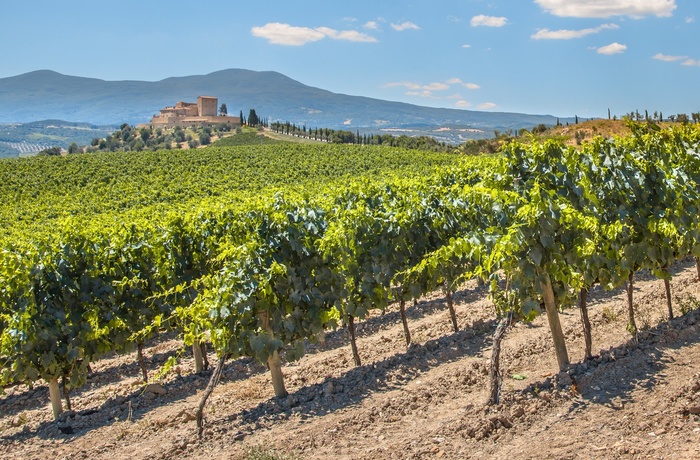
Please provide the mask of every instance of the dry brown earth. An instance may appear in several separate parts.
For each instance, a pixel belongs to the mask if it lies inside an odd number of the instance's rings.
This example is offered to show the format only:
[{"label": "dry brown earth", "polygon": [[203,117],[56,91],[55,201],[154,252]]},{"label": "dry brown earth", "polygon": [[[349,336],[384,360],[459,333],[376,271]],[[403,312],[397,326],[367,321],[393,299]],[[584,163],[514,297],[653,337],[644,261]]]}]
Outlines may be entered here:
[{"label": "dry brown earth", "polygon": [[[114,356],[96,363],[87,385],[73,394],[74,411],[53,423],[45,386],[10,388],[0,399],[0,459],[199,459],[242,458],[253,449],[287,458],[328,459],[392,458],[599,459],[700,458],[700,312],[697,308],[700,291],[692,261],[676,263],[672,285],[679,318],[666,323],[663,282],[639,272],[635,292],[639,325],[647,326],[635,342],[626,331],[626,299],[624,289],[608,292],[595,288],[589,297],[596,359],[582,364],[583,340],[577,310],[566,310],[561,316],[573,365],[569,374],[555,374],[557,367],[545,318],[516,326],[506,335],[502,360],[504,370],[503,401],[498,407],[486,407],[488,366],[495,316],[486,289],[470,281],[456,296],[460,332],[454,334],[443,299],[436,294],[408,310],[414,345],[406,349],[397,306],[373,316],[359,326],[359,346],[364,365],[355,368],[344,330],[330,333],[324,347],[310,347],[307,355],[298,362],[283,366],[290,397],[275,401],[266,368],[246,359],[230,362],[207,407],[204,437],[200,442],[192,416],[210,374],[193,376],[191,355],[183,354],[177,369],[158,384],[146,388],[138,380],[140,373],[132,355]],[[146,349],[152,371],[180,348],[175,338],[161,338]]]}]

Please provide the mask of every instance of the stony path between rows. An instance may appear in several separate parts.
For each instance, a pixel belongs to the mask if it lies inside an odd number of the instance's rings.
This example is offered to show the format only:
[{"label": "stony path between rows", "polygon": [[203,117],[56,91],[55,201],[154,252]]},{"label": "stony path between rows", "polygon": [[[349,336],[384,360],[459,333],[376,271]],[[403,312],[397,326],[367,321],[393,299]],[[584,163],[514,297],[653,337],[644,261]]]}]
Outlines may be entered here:
[{"label": "stony path between rows", "polygon": [[[573,366],[568,375],[556,375],[557,366],[544,316],[529,325],[520,324],[510,330],[503,343],[503,401],[498,407],[486,407],[488,369],[495,318],[486,288],[469,281],[455,297],[460,331],[454,333],[443,298],[437,293],[408,309],[413,345],[406,347],[397,305],[362,322],[358,328],[361,367],[354,366],[345,330],[329,333],[324,346],[311,346],[306,357],[283,368],[290,397],[274,400],[267,369],[247,359],[230,362],[207,407],[204,437],[200,442],[192,416],[210,374],[191,375],[192,357],[184,353],[177,368],[159,383],[146,388],[140,381],[133,354],[105,359],[96,364],[87,386],[73,394],[74,411],[57,423],[52,421],[45,386],[10,388],[0,399],[0,457],[4,459],[54,458],[93,459],[243,458],[252,449],[277,453],[281,458],[396,459],[448,458],[543,459],[700,458],[700,309],[700,286],[691,260],[675,264],[673,286],[677,319],[666,323],[663,283],[641,272],[634,290],[638,325],[646,327],[636,342],[626,331],[626,295],[623,289],[607,293],[598,288],[591,291],[590,303],[595,359],[582,364],[583,343],[578,310],[566,310],[561,317]],[[146,352],[153,372],[180,348],[176,339],[165,337],[151,343]]]}]

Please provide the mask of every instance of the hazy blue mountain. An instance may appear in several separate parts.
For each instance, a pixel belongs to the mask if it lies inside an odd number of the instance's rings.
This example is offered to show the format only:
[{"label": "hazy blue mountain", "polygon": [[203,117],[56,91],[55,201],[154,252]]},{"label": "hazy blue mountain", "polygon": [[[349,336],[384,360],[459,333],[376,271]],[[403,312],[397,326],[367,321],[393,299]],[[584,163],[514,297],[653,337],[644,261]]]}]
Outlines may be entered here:
[{"label": "hazy blue mountain", "polygon": [[541,123],[552,125],[557,119],[551,116],[433,108],[356,96],[343,95],[308,86],[273,71],[260,72],[238,69],[228,69],[205,75],[169,78],[156,82],[134,81],[105,81],[99,79],[69,76],[46,70],[0,79],[0,123],[25,122],[46,119],[57,119],[85,122],[97,125],[133,124],[146,123],[159,109],[179,101],[195,101],[198,95],[217,96],[220,104],[226,103],[230,115],[236,115],[242,110],[245,116],[252,107],[259,116],[311,127],[346,128],[396,128],[406,126],[421,126],[427,128],[449,125],[482,129],[490,134],[496,129],[501,130],[534,126]]}]

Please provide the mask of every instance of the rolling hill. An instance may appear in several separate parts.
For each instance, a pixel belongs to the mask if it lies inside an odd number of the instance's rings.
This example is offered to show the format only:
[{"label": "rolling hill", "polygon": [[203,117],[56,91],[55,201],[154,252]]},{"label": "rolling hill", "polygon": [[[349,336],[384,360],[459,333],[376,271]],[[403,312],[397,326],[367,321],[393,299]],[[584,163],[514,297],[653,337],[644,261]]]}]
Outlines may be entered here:
[{"label": "rolling hill", "polygon": [[64,75],[48,70],[42,70],[0,79],[0,123],[28,122],[45,119],[57,119],[86,122],[97,125],[132,124],[145,123],[161,108],[181,100],[194,101],[198,95],[213,95],[218,97],[220,103],[226,103],[230,113],[235,114],[242,110],[245,116],[252,107],[261,116],[273,120],[288,121],[301,125],[348,129],[365,128],[374,129],[412,127],[419,130],[428,130],[443,126],[455,126],[480,130],[489,133],[500,130],[527,128],[542,123],[552,126],[557,121],[554,116],[434,108],[335,93],[303,84],[276,72],[229,69],[202,75],[168,78],[157,82],[137,81],[112,81]]}]

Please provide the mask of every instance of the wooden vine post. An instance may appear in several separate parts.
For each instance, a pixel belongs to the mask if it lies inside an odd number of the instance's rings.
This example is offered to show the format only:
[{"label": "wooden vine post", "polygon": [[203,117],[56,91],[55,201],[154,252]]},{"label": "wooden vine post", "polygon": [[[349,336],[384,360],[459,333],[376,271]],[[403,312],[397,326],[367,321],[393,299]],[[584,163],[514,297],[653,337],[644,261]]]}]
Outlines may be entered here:
[{"label": "wooden vine post", "polygon": [[411,343],[411,336],[410,331],[408,325],[405,307],[405,301],[402,295],[399,303],[402,322],[405,335],[406,344],[408,347]]},{"label": "wooden vine post", "polygon": [[355,327],[354,322],[354,315],[347,315],[348,328],[350,335],[351,343],[351,347],[354,361],[356,366],[360,366],[361,362],[356,341]]},{"label": "wooden vine post", "polygon": [[560,322],[551,280],[548,273],[541,273],[541,287],[543,291],[544,303],[553,340],[557,359],[560,371],[564,371],[569,364],[569,359],[565,341]]},{"label": "wooden vine post", "polygon": [[453,327],[455,333],[459,332],[459,327],[457,321],[456,312],[454,307],[453,296],[448,282],[446,280],[443,287],[445,293],[446,301],[449,310],[452,323]]},{"label": "wooden vine post", "polygon": [[669,316],[669,320],[673,319],[674,317],[671,298],[670,277],[671,276],[668,269],[668,266],[664,266],[663,270],[666,275],[663,280],[665,289],[667,305],[668,312]]},{"label": "wooden vine post", "polygon": [[585,355],[584,359],[588,360],[592,359],[592,341],[591,326],[588,314],[587,304],[588,288],[582,288],[579,293],[579,307],[583,329],[585,344]]},{"label": "wooden vine post", "polygon": [[281,365],[281,362],[278,350],[274,350],[268,358],[267,362],[271,372],[272,382],[276,398],[285,398],[288,394],[285,387]]},{"label": "wooden vine post", "polygon": [[52,408],[53,412],[54,420],[57,420],[62,412],[62,398],[59,386],[58,379],[54,377],[54,379],[49,380],[49,395]]},{"label": "wooden vine post", "polygon": [[668,279],[664,279],[665,291],[666,291],[667,307],[669,316],[669,320],[674,318],[674,315],[672,306],[671,295],[670,282]]},{"label": "wooden vine post", "polygon": [[633,279],[635,273],[631,272],[628,279],[627,286],[628,308],[628,324],[627,328],[630,333],[635,337],[637,333],[637,329],[635,320],[635,316],[633,300]]},{"label": "wooden vine post", "polygon": [[197,374],[201,373],[204,369],[204,360],[201,346],[199,340],[195,340],[192,346],[193,353],[195,364],[195,373]]},{"label": "wooden vine post", "polygon": [[[275,395],[278,398],[285,398],[288,394],[285,387],[283,374],[281,365],[281,361],[278,350],[275,350],[268,355],[267,363],[270,370],[272,382]],[[269,312],[265,311],[262,315],[264,329],[267,331],[271,339],[274,339],[274,334],[269,322]]]}]

